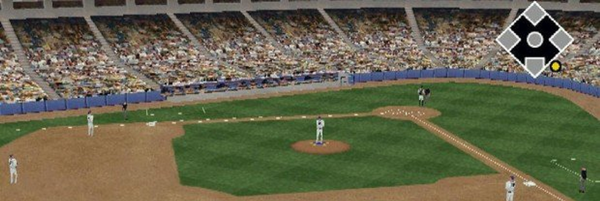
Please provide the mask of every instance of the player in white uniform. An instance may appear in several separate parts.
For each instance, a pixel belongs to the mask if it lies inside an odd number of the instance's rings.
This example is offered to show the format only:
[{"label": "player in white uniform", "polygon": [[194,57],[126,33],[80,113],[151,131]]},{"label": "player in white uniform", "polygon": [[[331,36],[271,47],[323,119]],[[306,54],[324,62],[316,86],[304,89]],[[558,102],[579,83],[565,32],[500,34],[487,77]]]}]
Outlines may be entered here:
[{"label": "player in white uniform", "polygon": [[319,116],[317,120],[316,119],[317,130],[316,139],[316,143],[320,143],[319,144],[323,142],[323,129],[325,125],[324,120]]},{"label": "player in white uniform", "polygon": [[506,197],[506,201],[513,201],[514,193],[516,192],[514,192],[516,184],[514,176],[510,176],[510,180],[506,182],[505,187],[505,188],[507,192]]},{"label": "player in white uniform", "polygon": [[12,154],[11,154],[8,161],[10,173],[10,183],[13,184],[13,183],[16,184],[17,182],[17,176],[18,178],[17,169],[17,161],[13,156]]},{"label": "player in white uniform", "polygon": [[93,126],[94,116],[92,114],[91,110],[89,111],[88,112],[87,118],[88,126],[88,136],[93,136],[94,130],[94,124]]}]

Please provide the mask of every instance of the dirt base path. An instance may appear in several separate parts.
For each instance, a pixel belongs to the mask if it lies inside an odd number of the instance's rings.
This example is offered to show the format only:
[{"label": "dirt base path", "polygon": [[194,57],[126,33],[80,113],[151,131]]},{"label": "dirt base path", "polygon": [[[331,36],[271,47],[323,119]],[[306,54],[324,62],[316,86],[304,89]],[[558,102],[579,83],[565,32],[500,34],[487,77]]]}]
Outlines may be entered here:
[{"label": "dirt base path", "polygon": [[516,181],[524,188],[523,182],[532,181],[536,183],[536,187],[528,187],[540,190],[537,192],[546,194],[548,200],[572,200],[572,199],[543,183],[500,160],[488,153],[438,126],[427,120],[442,114],[438,111],[430,108],[420,107],[395,107],[385,107],[374,110],[373,114],[385,118],[410,120],[417,124],[468,154],[504,175],[506,181],[510,175],[517,176]]},{"label": "dirt base path", "polygon": [[[153,128],[143,124],[109,125],[102,125],[96,128],[94,137],[87,137],[85,127],[58,127],[39,131],[21,138],[0,149],[0,155],[5,156],[13,152],[19,160],[19,184],[9,185],[8,174],[0,174],[0,200],[10,201],[31,200],[99,200],[145,201],[150,200],[190,200],[256,201],[263,200],[330,200],[335,201],[374,200],[499,200],[504,196],[503,185],[507,178],[502,174],[479,176],[446,178],[432,184],[366,189],[357,189],[334,191],[239,197],[215,191],[194,187],[180,186],[171,139],[183,134],[182,125],[162,123]],[[520,200],[548,200],[547,196],[531,188],[520,188],[516,198]],[[0,172],[8,173],[7,166],[1,165]]]},{"label": "dirt base path", "polygon": [[[49,128],[22,137],[7,145],[0,148],[0,156],[14,153],[19,160],[19,185],[9,185],[7,165],[0,165],[0,200],[225,200],[394,200],[504,200],[505,193],[502,188],[509,174],[518,173],[522,179],[528,176],[474,147],[469,149],[462,146],[469,144],[425,120],[411,119],[420,125],[483,161],[486,157],[495,161],[485,163],[496,169],[500,168],[502,174],[482,176],[446,178],[432,184],[370,189],[360,189],[320,192],[242,197],[236,197],[216,191],[180,185],[171,142],[171,138],[184,134],[180,124],[222,122],[282,120],[306,118],[314,118],[314,116],[299,116],[297,117],[275,117],[222,120],[206,120],[182,122],[161,122],[155,127],[148,127],[143,124],[109,125],[101,125],[96,131],[96,136],[92,138],[85,136],[85,127],[76,127],[69,129],[65,127]],[[600,120],[600,99],[568,90],[529,84],[498,81],[469,79],[435,79],[404,80],[361,84],[350,87],[244,97],[174,104],[169,102],[130,105],[131,110],[166,107],[201,103],[272,97],[337,90],[405,84],[454,82],[461,83],[476,83],[509,86],[543,91],[566,98],[596,117]],[[557,200],[546,192],[562,197],[562,195],[541,183],[535,182],[543,188],[527,188],[523,186],[517,190],[515,200]],[[88,110],[71,110],[68,111],[10,116],[0,116],[0,122],[10,122],[83,115]],[[120,111],[120,107],[93,108],[95,113],[103,113]],[[374,114],[343,114],[327,118],[362,116],[369,116]]]},{"label": "dirt base path", "polygon": [[[445,178],[433,184],[416,185],[367,189],[354,189],[333,191],[238,197],[223,193],[206,189],[180,185],[171,140],[183,134],[182,124],[252,121],[284,120],[314,118],[314,116],[296,116],[292,117],[277,117],[205,120],[181,122],[160,122],[153,128],[142,123],[101,125],[96,129],[94,137],[87,137],[85,127],[58,127],[38,131],[20,138],[0,149],[0,156],[14,153],[19,160],[19,184],[9,185],[8,174],[0,174],[0,200],[161,200],[287,200],[331,200],[335,201],[376,200],[498,200],[505,198],[503,186],[509,175],[519,171],[501,168],[494,162],[485,161],[487,155],[478,155],[471,149],[463,147],[456,143],[451,143],[497,170],[501,174],[466,177]],[[330,118],[342,118],[379,115],[383,112],[385,117],[395,118],[402,115],[401,111],[407,111],[406,115],[422,114],[424,118],[439,115],[438,111],[411,107],[387,107],[368,113],[321,115]],[[515,198],[519,200],[553,200],[552,196],[540,188],[527,188],[522,185],[522,180],[518,180],[520,187]],[[0,166],[0,172],[8,172],[7,166]],[[434,128],[433,133],[440,134]]]}]

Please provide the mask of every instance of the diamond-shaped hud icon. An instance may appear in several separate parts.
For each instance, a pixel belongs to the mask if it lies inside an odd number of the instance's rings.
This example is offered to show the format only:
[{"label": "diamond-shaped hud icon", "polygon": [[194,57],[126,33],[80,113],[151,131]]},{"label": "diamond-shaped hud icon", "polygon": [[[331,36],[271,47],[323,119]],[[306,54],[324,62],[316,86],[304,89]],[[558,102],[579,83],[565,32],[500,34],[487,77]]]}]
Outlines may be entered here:
[{"label": "diamond-shaped hud icon", "polygon": [[558,57],[574,40],[571,35],[564,30],[535,0],[521,15],[517,17],[515,21],[496,38],[496,42],[500,44],[532,77],[536,78],[548,67],[550,63]]}]

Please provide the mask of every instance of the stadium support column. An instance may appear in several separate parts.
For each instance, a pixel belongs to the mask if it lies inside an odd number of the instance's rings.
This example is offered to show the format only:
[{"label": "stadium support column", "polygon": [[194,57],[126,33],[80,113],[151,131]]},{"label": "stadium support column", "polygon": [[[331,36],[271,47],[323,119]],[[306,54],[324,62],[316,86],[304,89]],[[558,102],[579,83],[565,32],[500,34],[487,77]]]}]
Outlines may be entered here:
[{"label": "stadium support column", "polygon": [[175,25],[191,42],[201,53],[222,65],[228,68],[233,69],[240,72],[249,73],[249,72],[239,67],[234,65],[230,65],[229,63],[225,62],[219,61],[219,59],[212,54],[210,54],[210,51],[198,41],[198,40],[189,30],[177,17],[175,14],[171,13],[166,13]]},{"label": "stadium support column", "polygon": [[83,0],[83,5],[84,9],[89,10],[94,9],[95,5],[95,1],[93,0]]},{"label": "stadium support column", "polygon": [[9,11],[14,10],[13,5],[13,0],[2,0],[1,2],[1,6],[3,11]]},{"label": "stadium support column", "polygon": [[416,42],[419,47],[419,48],[424,54],[426,56],[430,58],[432,62],[435,67],[440,67],[440,63],[436,56],[437,55],[434,55],[425,47],[424,42],[417,23],[412,7],[405,7],[405,11],[407,19],[412,30],[412,36],[413,38]]},{"label": "stadium support column", "polygon": [[52,8],[52,0],[43,0],[43,5],[45,9],[49,9]]},{"label": "stadium support column", "polygon": [[29,75],[32,81],[42,88],[50,99],[59,99],[60,97],[53,88],[50,87],[49,83],[40,77],[32,68],[24,51],[22,46],[17,37],[12,25],[8,19],[5,18],[0,20],[1,23],[5,31],[6,36],[10,43],[13,50],[16,55],[19,62],[25,74]]},{"label": "stadium support column", "polygon": [[[479,69],[484,68],[487,63],[499,52],[502,51],[500,46],[498,45],[493,49],[486,55],[476,64],[475,68]],[[517,8],[513,8],[510,12],[507,18],[505,19],[503,29],[505,29],[513,22],[516,17],[518,10]]]},{"label": "stadium support column", "polygon": [[167,0],[167,5],[170,7],[175,6],[179,5],[178,4],[177,0]]},{"label": "stadium support column", "polygon": [[348,46],[349,46],[355,51],[358,49],[352,42],[348,37],[339,27],[328,14],[323,8],[318,8],[319,13],[322,15],[325,20],[337,33],[344,41]]},{"label": "stadium support column", "polygon": [[252,24],[254,28],[258,30],[272,45],[278,48],[280,48],[281,51],[283,51],[281,46],[259,23],[246,11],[241,11],[242,15],[244,15],[248,21]]},{"label": "stadium support column", "polygon": [[[99,41],[102,46],[102,50],[104,50],[109,58],[111,58],[117,66],[125,70],[132,75],[138,78],[147,84],[147,86],[151,88],[156,91],[160,90],[159,84],[142,74],[135,70],[130,66],[125,64],[117,55],[112,49],[96,25],[93,21],[90,16],[85,16],[84,19],[87,23],[95,38]],[[128,0],[128,4],[129,2],[131,0]]]}]

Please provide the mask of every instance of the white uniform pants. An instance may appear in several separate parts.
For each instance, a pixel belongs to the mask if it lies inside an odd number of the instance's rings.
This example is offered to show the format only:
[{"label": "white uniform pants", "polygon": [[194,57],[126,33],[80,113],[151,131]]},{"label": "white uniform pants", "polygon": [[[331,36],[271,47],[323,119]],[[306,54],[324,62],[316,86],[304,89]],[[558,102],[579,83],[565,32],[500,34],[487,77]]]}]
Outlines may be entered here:
[{"label": "white uniform pants", "polygon": [[317,128],[316,141],[317,142],[322,142],[323,140],[323,129],[321,128]]},{"label": "white uniform pants", "polygon": [[513,201],[514,193],[515,192],[508,193],[507,191],[506,200],[507,201]]},{"label": "white uniform pants", "polygon": [[93,136],[94,130],[94,125],[92,124],[88,124],[88,134],[89,136]]},{"label": "white uniform pants", "polygon": [[15,168],[9,168],[10,170],[10,182],[11,184],[16,183],[17,183],[17,176],[18,178],[17,169]]}]

